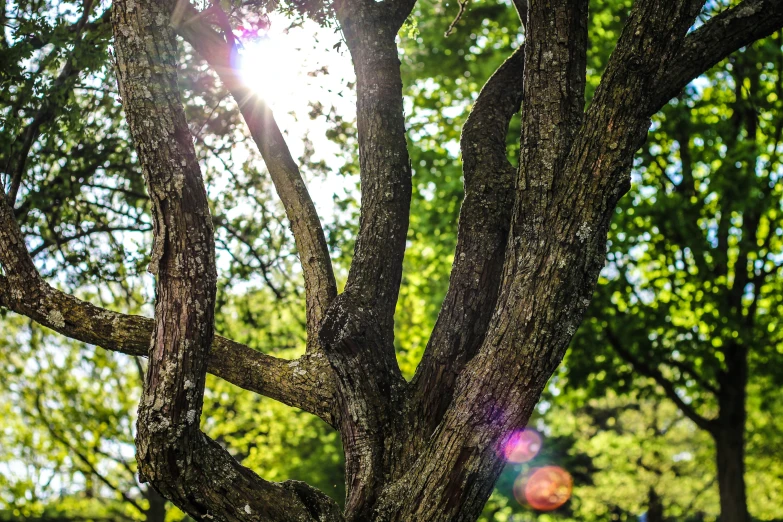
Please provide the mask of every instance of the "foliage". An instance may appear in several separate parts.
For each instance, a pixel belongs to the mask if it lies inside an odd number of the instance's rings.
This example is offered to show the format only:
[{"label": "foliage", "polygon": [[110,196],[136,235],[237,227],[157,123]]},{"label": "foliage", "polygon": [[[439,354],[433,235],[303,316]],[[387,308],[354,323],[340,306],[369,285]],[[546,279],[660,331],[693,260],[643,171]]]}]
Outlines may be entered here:
[{"label": "foliage", "polygon": [[3,410],[0,434],[5,451],[0,456],[0,510],[25,519],[52,515],[52,510],[108,519],[138,518],[146,508],[145,489],[137,484],[132,470],[135,469],[132,418],[128,413],[133,411],[139,395],[137,366],[127,364],[126,358],[106,351],[99,351],[50,335],[38,326],[10,317],[5,319],[0,359],[6,372],[0,386]]},{"label": "foliage", "polygon": [[[652,402],[680,396],[695,417],[714,418],[724,415],[719,399],[722,389],[745,386],[740,379],[742,353],[748,360],[747,476],[751,514],[764,520],[775,516],[782,499],[766,491],[780,489],[779,461],[767,454],[767,464],[759,465],[753,440],[759,426],[780,426],[780,421],[767,406],[783,375],[777,369],[783,349],[779,323],[783,300],[780,273],[783,246],[780,219],[783,185],[781,165],[781,41],[779,36],[748,47],[709,72],[655,117],[647,146],[639,153],[631,193],[619,206],[611,230],[607,261],[588,319],[574,341],[563,371],[569,387],[584,387],[588,395],[597,396],[613,392],[628,393]],[[637,377],[641,368],[658,375],[654,380]]]}]

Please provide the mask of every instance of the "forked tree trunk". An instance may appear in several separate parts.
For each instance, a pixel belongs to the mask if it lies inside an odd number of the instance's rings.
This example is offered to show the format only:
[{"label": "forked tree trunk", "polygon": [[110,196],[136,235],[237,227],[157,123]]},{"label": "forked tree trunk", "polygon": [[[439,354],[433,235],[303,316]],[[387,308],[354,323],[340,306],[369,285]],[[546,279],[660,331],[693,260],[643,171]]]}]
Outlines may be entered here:
[{"label": "forked tree trunk", "polygon": [[[52,288],[40,278],[8,205],[0,200],[0,302],[64,334],[115,350],[150,357],[138,420],[137,453],[141,477],[188,514],[200,520],[322,522],[473,522],[478,518],[504,464],[498,448],[510,431],[525,426],[549,377],[559,363],[589,301],[604,260],[607,229],[617,202],[627,189],[634,154],[645,139],[651,116],[693,78],[736,49],[783,25],[783,7],[779,0],[746,0],[687,34],[705,0],[637,0],[588,110],[584,111],[588,0],[516,0],[526,27],[526,44],[487,83],[464,130],[461,146],[465,164],[465,198],[460,219],[457,255],[444,308],[415,379],[409,384],[402,378],[394,354],[393,315],[399,290],[411,192],[411,169],[406,146],[400,71],[395,38],[416,0],[336,0],[332,5],[353,58],[357,79],[357,116],[362,202],[356,249],[344,293],[336,295],[326,243],[304,183],[268,108],[239,84],[232,62],[233,38],[220,36],[187,1],[115,0],[112,13],[117,75],[124,109],[150,194],[154,227],[151,271],[157,275],[155,323],[98,309]],[[307,355],[296,361],[280,361],[213,335],[216,280],[213,231],[208,201],[177,85],[176,28],[211,64],[233,93],[283,200],[304,267],[308,338]],[[206,371],[318,415],[340,431],[346,455],[347,502],[344,514],[324,494],[301,482],[271,483],[245,468],[199,429]],[[505,134],[523,96],[520,170],[516,174],[505,159]]]},{"label": "forked tree trunk", "polygon": [[[515,182],[503,160],[505,149],[481,140],[485,125],[467,125],[461,144],[466,160],[466,198],[461,220],[459,253],[439,328],[473,331],[465,336],[434,335],[419,376],[410,386],[402,378],[393,353],[393,314],[399,289],[411,192],[411,170],[406,147],[400,72],[394,36],[414,5],[412,0],[340,0],[334,7],[354,63],[357,79],[357,116],[362,202],[356,249],[344,293],[335,297],[328,285],[308,283],[326,266],[322,261],[307,272],[309,354],[327,359],[334,400],[328,419],[341,432],[346,458],[347,502],[342,517],[322,495],[303,484],[272,485],[240,466],[197,430],[206,365],[205,351],[211,344],[215,284],[187,266],[215,271],[208,211],[191,143],[175,138],[187,130],[176,94],[172,36],[164,21],[184,18],[182,4],[116,1],[123,10],[114,16],[120,89],[145,172],[154,208],[158,298],[149,369],[139,416],[139,463],[152,484],[194,516],[227,520],[346,520],[359,522],[476,521],[504,464],[498,448],[509,431],[525,425],[546,383],[560,361],[590,299],[603,261],[607,229],[618,199],[627,191],[633,155],[644,141],[651,116],[690,76],[684,70],[719,58],[703,51],[716,36],[708,25],[689,48],[684,38],[704,2],[700,0],[637,0],[588,112],[584,112],[588,0],[533,0],[519,3],[526,25],[525,51],[507,64],[517,75],[497,71],[483,96],[498,100],[487,109],[477,101],[478,116],[500,120],[490,134],[501,144],[510,118],[523,95],[521,159]],[[219,39],[208,45],[186,21],[179,24],[233,90],[239,89],[234,78],[225,71],[231,49],[222,49]],[[262,111],[262,123],[245,101],[240,107],[272,171],[278,140],[270,146],[271,113]],[[499,203],[513,201],[512,211],[483,226],[470,226]],[[307,197],[285,207],[293,224],[301,223],[297,208],[307,207]],[[164,125],[149,124],[151,100],[157,101]],[[176,161],[168,168],[157,144],[163,144]],[[286,179],[301,187],[295,167],[287,165]],[[315,239],[304,244],[321,245],[320,230],[307,229]],[[506,86],[514,94],[491,96]],[[288,192],[276,181],[285,202]],[[294,227],[298,245],[303,231]]]}]

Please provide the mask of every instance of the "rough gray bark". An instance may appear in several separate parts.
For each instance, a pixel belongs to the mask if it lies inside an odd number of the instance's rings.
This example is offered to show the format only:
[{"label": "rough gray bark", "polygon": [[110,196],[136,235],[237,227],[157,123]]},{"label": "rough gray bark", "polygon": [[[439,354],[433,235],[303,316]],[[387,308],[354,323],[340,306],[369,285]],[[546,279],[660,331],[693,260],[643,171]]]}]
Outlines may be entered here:
[{"label": "rough gray bark", "polygon": [[451,401],[457,378],[467,363],[476,353],[485,336],[498,294],[514,198],[515,170],[506,157],[506,136],[511,118],[519,109],[522,99],[524,48],[520,48],[500,67],[483,88],[464,126],[461,138],[465,194],[460,212],[458,240],[447,293],[423,358],[411,384],[416,396],[410,411],[413,425],[421,425],[410,433],[416,443],[425,440],[437,426]]},{"label": "rough gray bark", "polygon": [[[9,276],[0,276],[0,306],[26,316],[51,329],[68,337],[124,354],[147,357],[154,321],[148,318],[123,314],[100,308],[54,288],[41,278],[24,246],[24,241],[9,206],[0,201],[0,259]],[[332,404],[333,398],[327,360],[317,354],[304,356],[294,361],[278,359],[256,351],[244,345],[220,336],[214,336],[207,371],[238,386],[312,413],[332,424]]]},{"label": "rough gray bark", "polygon": [[[234,42],[211,29],[188,3],[120,0],[113,6],[117,74],[124,106],[154,209],[153,273],[158,277],[155,321],[106,312],[51,288],[38,276],[7,202],[0,197],[0,303],[66,335],[115,350],[150,356],[138,423],[138,459],[143,476],[165,497],[196,518],[210,520],[476,521],[503,465],[495,449],[508,431],[524,426],[582,317],[603,263],[607,227],[616,203],[627,189],[632,156],[645,139],[650,116],[691,79],[738,47],[783,25],[781,1],[747,0],[686,37],[703,0],[637,0],[589,109],[584,111],[588,0],[536,0],[516,2],[526,30],[526,43],[489,79],[465,127],[462,139],[466,196],[460,219],[457,253],[444,307],[414,382],[406,384],[396,364],[393,340],[393,314],[399,290],[411,191],[396,35],[413,6],[412,0],[341,0],[333,5],[354,61],[357,77],[359,152],[362,190],[361,223],[346,291],[338,297],[321,228],[304,184],[267,107],[258,98],[248,102],[228,59]],[[308,316],[308,355],[288,364],[214,335],[215,270],[212,219],[177,88],[175,28],[213,65],[235,98],[262,153],[290,219],[305,273]],[[320,492],[300,482],[269,483],[245,468],[198,430],[206,371],[320,416],[340,430],[346,455],[347,499],[344,514]],[[504,143],[509,121],[524,96],[521,165],[517,172],[507,163]]]}]

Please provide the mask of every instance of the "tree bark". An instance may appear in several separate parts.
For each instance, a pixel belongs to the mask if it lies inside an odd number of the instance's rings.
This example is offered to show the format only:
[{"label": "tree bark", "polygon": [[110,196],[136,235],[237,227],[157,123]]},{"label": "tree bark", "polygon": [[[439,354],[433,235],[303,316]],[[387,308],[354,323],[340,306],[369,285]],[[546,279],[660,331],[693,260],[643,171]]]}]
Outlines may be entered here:
[{"label": "tree bark", "polygon": [[177,50],[175,34],[170,24],[174,14],[171,3],[146,0],[117,0],[112,9],[118,83],[124,107],[143,170],[153,210],[154,244],[150,270],[156,277],[155,323],[138,417],[136,443],[141,480],[150,482],[160,493],[196,519],[236,520],[339,520],[341,516],[334,501],[303,483],[290,481],[282,484],[267,482],[239,464],[226,450],[199,430],[209,351],[213,340],[216,279],[214,236],[206,192],[179,94],[176,69]]},{"label": "tree bark", "polygon": [[402,414],[407,399],[406,386],[396,360],[393,331],[395,310],[400,286],[411,199],[411,169],[406,142],[400,62],[395,41],[398,31],[413,5],[403,0],[375,3],[362,0],[345,0],[335,3],[335,11],[351,54],[357,79],[357,115],[361,192],[361,209],[358,236],[345,290],[328,308],[319,336],[337,381],[336,404],[346,463],[346,520],[374,520],[377,500],[400,461],[402,445],[398,436],[404,424]]},{"label": "tree bark", "polygon": [[[331,261],[321,223],[300,171],[289,150],[270,108],[260,95],[242,81],[241,76],[236,68],[236,57],[238,50],[232,38],[226,40],[209,27],[202,15],[191,4],[181,2],[174,9],[175,15],[173,24],[181,35],[208,61],[236,102],[269,172],[277,193],[281,199],[291,226],[304,275],[305,289],[308,353],[318,352],[317,333],[325,312],[336,296],[337,292]],[[220,9],[219,4],[214,4],[211,9]],[[222,27],[223,31],[230,31],[230,27]]]},{"label": "tree bark", "polygon": [[506,138],[510,121],[520,108],[524,75],[524,48],[520,48],[496,71],[483,88],[463,128],[461,139],[465,195],[460,211],[458,238],[448,290],[422,360],[411,383],[415,395],[410,413],[413,427],[410,433],[413,445],[418,446],[434,431],[452,400],[457,379],[467,363],[475,356],[485,337],[499,292],[514,199],[515,170],[506,157]]},{"label": "tree bark", "polygon": [[727,426],[720,429],[714,436],[716,447],[721,522],[749,522],[744,475],[744,424],[731,427]]}]

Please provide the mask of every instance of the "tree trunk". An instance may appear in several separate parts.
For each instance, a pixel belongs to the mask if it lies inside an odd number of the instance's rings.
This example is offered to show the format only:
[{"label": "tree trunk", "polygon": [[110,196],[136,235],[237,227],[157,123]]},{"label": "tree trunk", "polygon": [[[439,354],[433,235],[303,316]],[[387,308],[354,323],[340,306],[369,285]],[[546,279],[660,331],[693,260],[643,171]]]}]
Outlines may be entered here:
[{"label": "tree trunk", "polygon": [[662,502],[660,497],[652,486],[650,487],[648,493],[648,506],[646,522],[665,522]]},{"label": "tree trunk", "polygon": [[166,499],[159,494],[154,488],[148,486],[145,493],[149,506],[145,514],[145,518],[146,522],[165,522],[166,514]]},{"label": "tree trunk", "polygon": [[750,518],[748,513],[744,477],[744,425],[733,427],[725,426],[715,436],[717,455],[717,464],[720,501],[721,522],[749,522]]},{"label": "tree trunk", "polygon": [[722,376],[718,398],[720,411],[718,425],[713,434],[716,446],[717,466],[721,514],[720,518],[721,522],[749,522],[744,475],[745,470],[744,461],[744,435],[746,419],[746,410],[747,358],[746,351],[742,346],[734,345],[725,350],[728,371]]},{"label": "tree trunk", "polygon": [[[344,293],[335,298],[328,254],[295,166],[275,164],[273,155],[287,153],[266,110],[261,125],[250,110],[244,110],[283,199],[306,267],[310,365],[249,356],[251,349],[213,338],[216,279],[214,236],[209,203],[178,88],[176,25],[199,41],[210,63],[235,51],[229,26],[221,37],[187,1],[115,0],[112,10],[116,72],[123,105],[150,196],[155,238],[150,269],[157,277],[154,323],[99,310],[51,288],[40,278],[7,202],[0,197],[0,303],[73,337],[149,358],[138,419],[137,446],[140,478],[195,519],[237,522],[474,522],[478,517],[505,463],[496,450],[509,432],[524,426],[580,322],[604,262],[607,230],[617,202],[627,189],[634,153],[645,139],[652,115],[690,80],[735,49],[778,28],[783,21],[779,0],[746,0],[689,33],[704,0],[637,0],[587,112],[584,99],[589,0],[531,0],[526,6],[525,46],[496,77],[484,97],[499,104],[476,103],[477,114],[462,140],[467,195],[460,224],[459,257],[440,328],[458,330],[459,335],[436,335],[414,387],[403,379],[393,351],[393,318],[401,276],[411,192],[399,58],[394,39],[416,0],[338,0],[333,6],[354,62],[357,79],[357,115],[362,195],[359,236]],[[345,450],[348,499],[344,513],[326,496],[302,482],[270,483],[238,463],[226,450],[199,430],[207,369],[234,382],[315,413],[339,429]],[[745,351],[732,349],[720,395],[721,421],[715,428],[724,521],[747,521],[742,463],[746,369]],[[515,174],[505,160],[505,130],[523,95],[520,170]],[[476,226],[475,222],[502,206],[507,212]],[[484,118],[495,119],[491,136],[485,132]],[[307,213],[310,227],[296,225]],[[242,354],[242,366],[231,365]]]}]

